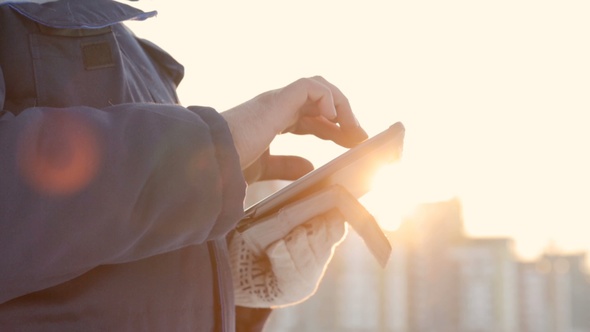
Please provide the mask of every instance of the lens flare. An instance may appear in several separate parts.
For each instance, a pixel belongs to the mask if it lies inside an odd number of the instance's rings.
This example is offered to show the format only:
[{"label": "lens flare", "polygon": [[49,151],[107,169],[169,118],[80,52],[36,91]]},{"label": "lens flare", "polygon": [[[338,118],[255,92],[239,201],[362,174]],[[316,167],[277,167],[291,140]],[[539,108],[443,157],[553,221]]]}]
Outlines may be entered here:
[{"label": "lens flare", "polygon": [[396,230],[405,218],[413,213],[418,204],[445,200],[450,198],[456,196],[444,182],[430,174],[425,173],[419,168],[414,168],[408,163],[401,161],[395,163],[386,165],[378,170],[373,179],[371,191],[361,198],[361,202],[375,217],[383,229],[390,231]]},{"label": "lens flare", "polygon": [[55,111],[47,113],[37,122],[26,128],[23,132],[19,147],[19,169],[22,176],[33,189],[40,193],[48,195],[66,195],[75,193],[85,188],[96,175],[101,161],[101,152],[95,129],[81,117],[71,113]]}]

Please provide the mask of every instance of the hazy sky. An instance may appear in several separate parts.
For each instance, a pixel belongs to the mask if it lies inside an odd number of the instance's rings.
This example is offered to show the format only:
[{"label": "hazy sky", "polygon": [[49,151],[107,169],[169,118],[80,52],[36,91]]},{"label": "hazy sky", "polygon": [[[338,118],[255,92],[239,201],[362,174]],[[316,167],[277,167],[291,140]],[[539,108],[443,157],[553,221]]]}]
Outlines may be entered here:
[{"label": "hazy sky", "polygon": [[[157,18],[131,25],[139,35],[155,41],[186,66],[186,76],[179,91],[184,104],[210,105],[222,111],[265,91],[282,86],[300,77],[321,75],[340,87],[348,97],[361,122],[372,136],[396,121],[403,121],[407,131],[401,183],[391,197],[408,196],[408,202],[449,197],[455,193],[463,200],[467,231],[474,236],[509,236],[515,239],[518,252],[527,257],[539,254],[551,241],[564,250],[590,250],[590,130],[590,3],[586,1],[345,1],[300,0],[295,2],[271,1],[197,1],[189,6],[179,1],[145,0],[139,3],[143,8],[159,10]],[[330,143],[285,135],[270,149],[275,153],[301,154],[319,165],[343,151]],[[396,204],[384,199],[388,207]]]}]

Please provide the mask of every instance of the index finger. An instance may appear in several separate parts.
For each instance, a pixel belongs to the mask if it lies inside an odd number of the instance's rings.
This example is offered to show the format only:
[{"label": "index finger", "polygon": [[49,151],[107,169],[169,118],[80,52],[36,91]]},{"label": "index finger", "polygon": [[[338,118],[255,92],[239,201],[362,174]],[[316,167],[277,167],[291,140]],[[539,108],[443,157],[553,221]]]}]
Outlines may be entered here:
[{"label": "index finger", "polygon": [[361,126],[353,112],[349,101],[339,88],[334,85],[321,76],[317,76],[312,78],[313,79],[328,87],[331,91],[334,104],[337,114],[336,118],[332,120],[338,124],[344,136],[347,136],[347,140],[359,143],[369,137]]}]

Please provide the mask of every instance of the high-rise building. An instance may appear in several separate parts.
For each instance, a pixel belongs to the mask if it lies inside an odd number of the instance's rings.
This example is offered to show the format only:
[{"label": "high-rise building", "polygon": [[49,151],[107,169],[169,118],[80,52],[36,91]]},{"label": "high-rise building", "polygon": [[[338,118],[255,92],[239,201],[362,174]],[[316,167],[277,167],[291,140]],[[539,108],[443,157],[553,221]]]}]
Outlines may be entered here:
[{"label": "high-rise building", "polygon": [[461,205],[458,198],[443,202],[424,204],[393,233],[388,234],[393,247],[392,256],[386,268],[382,269],[371,255],[360,237],[351,228],[348,238],[339,246],[316,294],[303,303],[274,311],[265,331],[296,332],[315,331],[361,332],[590,332],[590,283],[585,254],[547,253],[535,262],[518,262],[514,256],[512,240],[507,238],[469,238],[464,231]]},{"label": "high-rise building", "polygon": [[399,241],[404,243],[407,250],[407,271],[409,332],[457,332],[456,328],[458,317],[458,287],[456,262],[452,259],[450,252],[453,247],[464,240],[464,232],[462,211],[461,204],[457,198],[449,201],[426,204],[419,207],[414,215],[406,220],[401,226],[396,237]]},{"label": "high-rise building", "polygon": [[537,261],[535,262],[520,262],[518,265],[518,271],[519,281],[518,285],[519,303],[519,324],[521,332],[551,332],[553,323],[552,310],[553,305],[550,301],[548,289],[550,281],[546,264]]},{"label": "high-rise building", "polygon": [[479,238],[477,239],[467,239],[453,249],[453,256],[457,263],[458,299],[458,324],[456,332],[518,332],[518,272],[513,250],[513,245],[511,239],[501,238]]},{"label": "high-rise building", "polygon": [[590,304],[590,285],[588,281],[588,274],[585,268],[585,254],[575,254],[567,255],[556,253],[547,253],[541,258],[548,276],[549,283],[547,288],[548,296],[548,302],[551,306],[551,314],[552,320],[550,325],[552,328],[551,332],[590,332],[588,305]]},{"label": "high-rise building", "polygon": [[393,332],[404,332],[409,331],[409,312],[407,304],[408,300],[408,279],[407,275],[408,257],[408,253],[407,248],[394,242],[392,255],[388,264],[382,274],[382,286],[381,295],[382,311],[381,321],[382,331]]}]

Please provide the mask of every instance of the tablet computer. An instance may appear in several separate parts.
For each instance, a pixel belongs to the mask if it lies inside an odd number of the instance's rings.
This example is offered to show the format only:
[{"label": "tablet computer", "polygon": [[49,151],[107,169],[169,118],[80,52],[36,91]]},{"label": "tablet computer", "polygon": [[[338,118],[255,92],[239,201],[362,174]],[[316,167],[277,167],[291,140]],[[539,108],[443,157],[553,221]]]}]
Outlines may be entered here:
[{"label": "tablet computer", "polygon": [[332,185],[339,185],[358,199],[369,191],[374,173],[383,165],[399,159],[402,153],[405,128],[401,122],[397,122],[385,130],[350,149],[334,159],[251,206],[246,209],[244,218],[238,223],[237,230],[242,231],[246,230],[265,217],[277,212],[284,206]]}]

